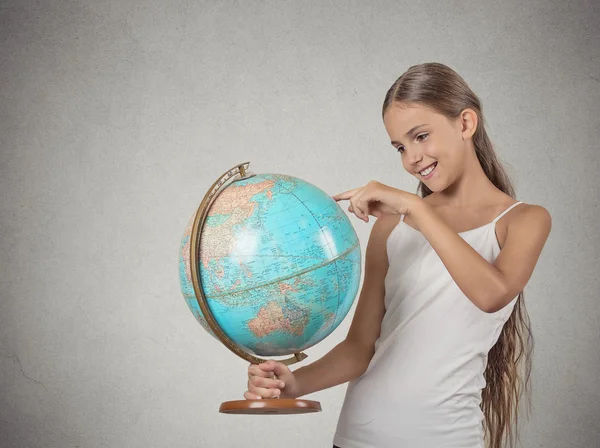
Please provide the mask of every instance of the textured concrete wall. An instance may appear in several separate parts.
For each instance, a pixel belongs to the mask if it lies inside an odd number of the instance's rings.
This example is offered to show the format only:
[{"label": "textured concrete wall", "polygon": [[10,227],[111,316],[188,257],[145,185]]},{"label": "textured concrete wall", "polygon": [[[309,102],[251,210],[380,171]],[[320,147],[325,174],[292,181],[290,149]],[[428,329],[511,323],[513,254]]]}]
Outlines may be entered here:
[{"label": "textured concrete wall", "polygon": [[[598,1],[410,2],[406,1],[208,2],[4,0],[0,5],[0,447],[9,447],[286,447],[330,446],[345,386],[315,394],[325,409],[319,415],[273,418],[223,416],[216,412],[221,401],[241,397],[245,387],[247,364],[230,353],[204,332],[188,311],[178,288],[177,249],[186,222],[217,175],[236,164],[250,159],[253,171],[286,173],[306,179],[333,194],[374,179],[413,191],[416,183],[405,174],[381,123],[380,108],[386,89],[410,64],[440,61],[454,67],[482,98],[490,133],[517,186],[520,200],[546,205],[554,217],[554,230],[526,293],[536,338],[534,412],[523,428],[523,447],[600,447],[600,325],[599,198],[600,11]],[[350,317],[331,337],[307,353],[313,361],[345,336]],[[354,219],[364,249],[370,226]]]}]

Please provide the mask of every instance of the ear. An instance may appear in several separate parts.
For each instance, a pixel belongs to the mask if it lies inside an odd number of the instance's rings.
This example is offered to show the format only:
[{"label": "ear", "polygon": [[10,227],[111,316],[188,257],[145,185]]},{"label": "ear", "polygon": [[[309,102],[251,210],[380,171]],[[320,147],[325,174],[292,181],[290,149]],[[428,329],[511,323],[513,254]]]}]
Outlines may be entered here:
[{"label": "ear", "polygon": [[466,108],[460,113],[459,118],[461,129],[462,136],[463,140],[473,137],[479,123],[478,116],[474,110],[470,108]]}]

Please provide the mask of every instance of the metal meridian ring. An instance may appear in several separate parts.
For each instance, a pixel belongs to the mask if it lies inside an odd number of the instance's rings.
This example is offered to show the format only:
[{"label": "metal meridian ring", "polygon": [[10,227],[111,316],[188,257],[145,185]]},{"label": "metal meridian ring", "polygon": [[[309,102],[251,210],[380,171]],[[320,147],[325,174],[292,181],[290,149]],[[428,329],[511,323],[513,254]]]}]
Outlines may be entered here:
[{"label": "metal meridian ring", "polygon": [[[243,359],[253,364],[259,364],[268,360],[262,359],[250,354],[245,351],[225,334],[216,321],[210,309],[202,287],[198,263],[201,233],[203,229],[211,206],[220,191],[224,186],[229,184],[237,175],[241,178],[246,178],[246,171],[250,162],[245,162],[234,167],[226,172],[213,184],[204,197],[199,207],[195,216],[190,236],[191,240],[190,247],[190,265],[192,282],[196,298],[202,313],[208,325],[216,337],[231,351]],[[307,358],[306,354],[301,352],[295,354],[289,358],[278,361],[288,366],[301,361]]]}]

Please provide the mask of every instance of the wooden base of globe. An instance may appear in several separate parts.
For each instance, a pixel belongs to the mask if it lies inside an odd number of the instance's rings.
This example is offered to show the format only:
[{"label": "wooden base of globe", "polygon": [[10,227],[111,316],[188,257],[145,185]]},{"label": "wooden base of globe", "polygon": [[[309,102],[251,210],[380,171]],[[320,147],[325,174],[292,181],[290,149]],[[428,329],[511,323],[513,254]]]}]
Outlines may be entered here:
[{"label": "wooden base of globe", "polygon": [[319,412],[323,409],[318,401],[294,399],[280,399],[239,400],[223,402],[220,407],[219,412],[230,414],[257,414],[261,415],[274,414],[299,414]]}]

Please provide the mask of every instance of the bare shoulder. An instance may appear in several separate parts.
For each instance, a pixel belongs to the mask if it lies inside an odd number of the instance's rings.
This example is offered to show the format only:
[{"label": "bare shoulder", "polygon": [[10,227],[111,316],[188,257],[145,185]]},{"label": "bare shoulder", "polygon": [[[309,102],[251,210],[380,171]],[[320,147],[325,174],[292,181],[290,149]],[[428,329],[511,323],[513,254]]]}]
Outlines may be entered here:
[{"label": "bare shoulder", "polygon": [[516,207],[504,217],[504,236],[511,239],[515,238],[523,242],[536,240],[543,244],[546,240],[551,230],[552,224],[552,219],[550,214],[547,209],[539,205],[531,204],[523,204]]},{"label": "bare shoulder", "polygon": [[516,207],[511,215],[513,216],[507,216],[509,226],[515,226],[531,228],[537,228],[543,230],[547,229],[550,230],[552,222],[551,216],[547,209],[542,206],[533,204],[523,204]]}]

